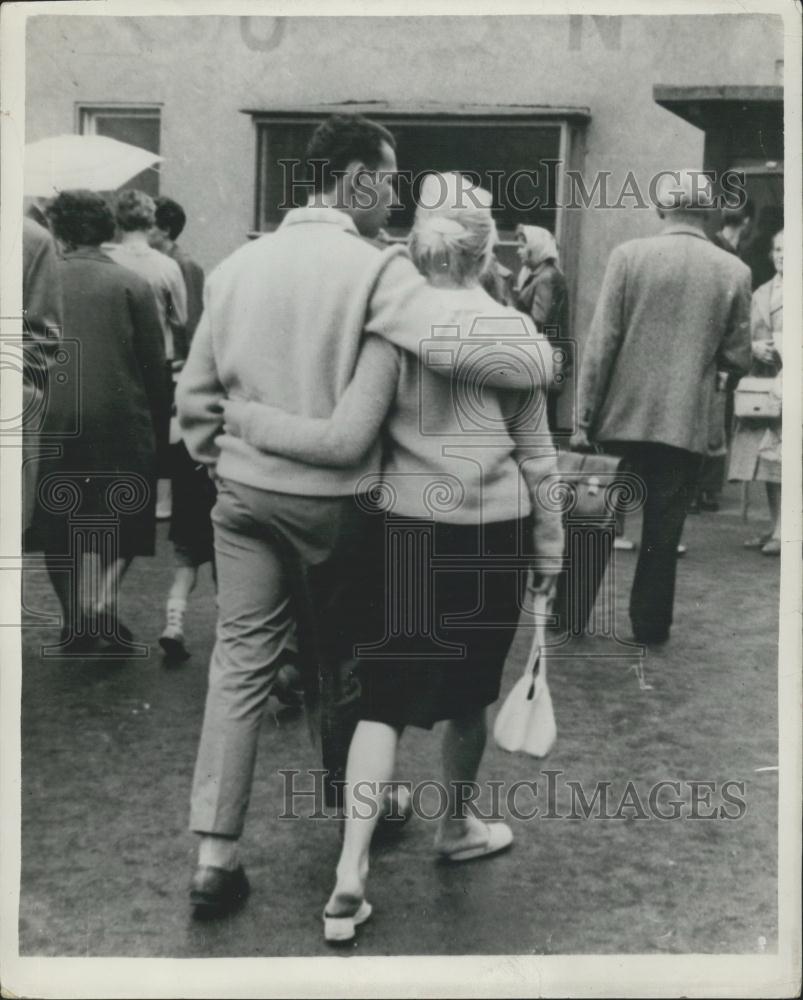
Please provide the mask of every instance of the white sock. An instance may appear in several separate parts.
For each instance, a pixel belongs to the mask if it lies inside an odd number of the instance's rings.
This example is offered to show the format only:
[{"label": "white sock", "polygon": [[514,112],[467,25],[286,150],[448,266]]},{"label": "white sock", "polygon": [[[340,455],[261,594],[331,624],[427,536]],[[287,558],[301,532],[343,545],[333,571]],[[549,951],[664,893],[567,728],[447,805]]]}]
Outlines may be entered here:
[{"label": "white sock", "polygon": [[200,866],[208,866],[231,870],[237,869],[239,862],[239,840],[226,837],[210,835],[201,835],[198,861]]}]

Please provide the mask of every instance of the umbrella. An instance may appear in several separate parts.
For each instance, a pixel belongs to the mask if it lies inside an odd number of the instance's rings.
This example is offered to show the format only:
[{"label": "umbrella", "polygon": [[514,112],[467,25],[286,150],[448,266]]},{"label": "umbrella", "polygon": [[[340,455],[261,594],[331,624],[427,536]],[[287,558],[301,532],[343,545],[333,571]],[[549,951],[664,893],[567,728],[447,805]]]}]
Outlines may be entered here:
[{"label": "umbrella", "polygon": [[80,188],[98,191],[115,190],[135,175],[161,161],[163,157],[144,149],[103,136],[93,135],[60,135],[29,144],[25,147],[25,171],[24,194],[32,196],[51,197],[60,191]]}]

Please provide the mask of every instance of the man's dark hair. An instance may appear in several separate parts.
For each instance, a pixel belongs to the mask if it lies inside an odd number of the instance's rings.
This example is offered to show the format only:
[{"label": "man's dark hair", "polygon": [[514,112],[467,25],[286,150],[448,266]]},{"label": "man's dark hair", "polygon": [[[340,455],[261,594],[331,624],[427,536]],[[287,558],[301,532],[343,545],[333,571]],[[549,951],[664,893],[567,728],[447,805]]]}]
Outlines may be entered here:
[{"label": "man's dark hair", "polygon": [[156,199],[155,223],[157,227],[168,232],[171,241],[176,241],[186,225],[186,215],[181,205],[169,198],[163,196]]},{"label": "man's dark hair", "polygon": [[720,226],[723,227],[728,225],[735,226],[739,225],[748,219],[751,220],[754,218],[754,207],[752,201],[746,197],[744,201],[740,206],[731,208],[727,207],[722,209],[720,213]]},{"label": "man's dark hair", "polygon": [[382,144],[386,143],[395,150],[396,144],[392,133],[383,126],[360,115],[341,114],[332,116],[316,128],[308,144],[306,152],[307,168],[316,193],[330,189],[334,184],[338,175],[343,173],[350,162],[361,161],[369,168],[376,169],[382,161]]},{"label": "man's dark hair", "polygon": [[96,246],[113,238],[115,228],[114,217],[109,205],[99,194],[86,190],[71,190],[60,192],[48,206],[47,213],[55,235],[68,244],[75,246],[87,245]]}]

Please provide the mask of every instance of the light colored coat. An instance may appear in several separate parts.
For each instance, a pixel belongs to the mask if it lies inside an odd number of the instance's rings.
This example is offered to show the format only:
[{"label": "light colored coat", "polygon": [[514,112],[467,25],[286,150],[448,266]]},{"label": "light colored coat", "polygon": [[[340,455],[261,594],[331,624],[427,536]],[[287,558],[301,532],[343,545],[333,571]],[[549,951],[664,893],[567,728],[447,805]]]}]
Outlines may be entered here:
[{"label": "light colored coat", "polygon": [[744,375],[750,368],[750,271],[741,261],[713,245],[701,231],[689,225],[673,224],[655,237],[632,240],[616,248],[611,255],[582,359],[578,389],[579,424],[597,441],[635,441],[659,443],[702,454],[707,451],[709,415],[717,370]]},{"label": "light colored coat", "polygon": [[174,332],[181,334],[188,320],[187,292],[181,269],[175,260],[146,244],[134,243],[107,243],[101,248],[114,261],[138,274],[146,280],[153,290],[163,333],[166,359],[171,360],[175,358]]},{"label": "light colored coat", "polygon": [[[735,424],[728,475],[731,480],[749,482],[755,480],[781,483],[781,420],[739,419]],[[751,325],[752,341],[775,340],[778,347],[783,326],[783,312],[782,305],[772,309],[772,299],[775,283],[774,277],[753,292],[751,310]],[[773,379],[780,371],[780,363],[767,364],[753,359],[750,375]]]}]

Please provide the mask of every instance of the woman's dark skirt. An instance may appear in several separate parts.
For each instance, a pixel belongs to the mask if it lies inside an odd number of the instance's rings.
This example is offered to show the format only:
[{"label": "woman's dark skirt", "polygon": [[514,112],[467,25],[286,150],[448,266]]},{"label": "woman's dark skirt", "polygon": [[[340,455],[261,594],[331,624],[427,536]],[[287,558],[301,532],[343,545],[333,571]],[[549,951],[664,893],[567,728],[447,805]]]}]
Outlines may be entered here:
[{"label": "woman's dark skirt", "polygon": [[[526,586],[527,558],[531,550],[529,520],[513,520],[476,526],[390,516],[385,523],[383,551],[375,562],[384,569],[384,580],[377,580],[370,629],[374,637],[356,650],[361,691],[360,718],[399,727],[410,725],[429,729],[439,720],[459,718],[478,711],[497,700],[504,663],[516,631]],[[359,629],[364,637],[369,629]]]},{"label": "woman's dark skirt", "polygon": [[193,460],[182,441],[171,447],[170,469],[172,492],[172,510],[168,539],[173,543],[176,563],[181,566],[198,567],[207,562],[214,562],[214,542],[211,512],[216,500],[216,490],[206,468]]}]

